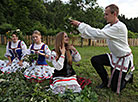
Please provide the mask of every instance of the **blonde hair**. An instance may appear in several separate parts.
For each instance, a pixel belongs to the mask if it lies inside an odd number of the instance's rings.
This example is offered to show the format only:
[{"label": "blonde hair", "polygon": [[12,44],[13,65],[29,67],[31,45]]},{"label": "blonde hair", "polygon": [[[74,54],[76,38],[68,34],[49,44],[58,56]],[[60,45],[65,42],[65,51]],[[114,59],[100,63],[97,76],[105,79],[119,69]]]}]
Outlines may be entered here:
[{"label": "blonde hair", "polygon": [[36,30],[35,30],[32,35],[34,34],[38,34],[37,35],[41,36],[41,35],[40,31]]},{"label": "blonde hair", "polygon": [[[57,61],[61,55],[61,53],[59,47],[63,48],[62,47],[62,46],[64,43],[64,36],[65,32],[60,32],[56,35],[55,46],[55,50],[57,54]],[[72,57],[70,51],[71,50],[66,49],[67,59],[68,57],[68,62],[71,66],[72,64]],[[69,45],[67,43],[65,47]]]}]

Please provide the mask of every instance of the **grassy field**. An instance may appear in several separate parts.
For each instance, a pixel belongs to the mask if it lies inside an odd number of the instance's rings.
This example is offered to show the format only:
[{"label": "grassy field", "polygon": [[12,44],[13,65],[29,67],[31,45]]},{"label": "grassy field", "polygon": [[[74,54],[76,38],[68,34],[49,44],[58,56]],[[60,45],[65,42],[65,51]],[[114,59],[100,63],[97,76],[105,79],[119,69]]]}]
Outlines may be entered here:
[{"label": "grassy field", "polygon": [[[10,102],[19,100],[23,102],[33,101],[49,102],[53,102],[51,101],[55,100],[58,102],[138,102],[138,67],[138,47],[131,47],[134,55],[134,63],[136,70],[135,68],[134,75],[134,79],[133,84],[127,84],[126,88],[122,91],[120,95],[118,95],[107,88],[105,89],[96,89],[96,85],[101,83],[101,79],[100,78],[92,66],[90,62],[91,57],[95,55],[101,54],[109,52],[109,49],[106,47],[77,47],[77,48],[81,55],[82,59],[80,62],[74,63],[73,62],[73,66],[77,74],[78,75],[82,77],[89,78],[92,82],[92,84],[87,87],[79,94],[73,94],[70,92],[69,92],[65,95],[53,95],[52,93],[48,92],[45,91],[45,87],[44,86],[49,83],[48,82],[40,83],[42,84],[36,83],[29,83],[31,82],[25,80],[21,73],[18,73],[10,75],[0,75],[0,78],[10,79],[12,81],[5,83],[7,82],[0,83],[0,101],[5,101],[5,102],[10,100]],[[4,56],[5,50],[5,46],[0,46],[0,59],[5,59]],[[107,71],[110,72],[110,68],[108,67],[106,67]],[[76,64],[78,64],[81,66],[76,66]],[[13,81],[13,75],[15,79]],[[53,48],[51,47],[50,47],[51,49]],[[9,84],[10,82],[10,86]]]}]

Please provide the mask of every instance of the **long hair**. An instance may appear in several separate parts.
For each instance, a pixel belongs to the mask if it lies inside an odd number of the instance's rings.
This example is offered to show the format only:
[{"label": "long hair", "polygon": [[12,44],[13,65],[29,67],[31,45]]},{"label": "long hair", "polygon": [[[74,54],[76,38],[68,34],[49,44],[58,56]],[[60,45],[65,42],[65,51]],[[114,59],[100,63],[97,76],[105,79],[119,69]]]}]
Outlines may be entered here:
[{"label": "long hair", "polygon": [[[60,47],[62,48],[62,46],[64,43],[64,33],[66,32],[60,32],[56,35],[55,46],[55,50],[57,54],[57,60],[58,60],[61,54],[59,46]],[[72,65],[72,57],[69,49],[66,49],[66,53],[68,61],[69,64]],[[65,44],[65,49],[68,45],[69,44]]]}]

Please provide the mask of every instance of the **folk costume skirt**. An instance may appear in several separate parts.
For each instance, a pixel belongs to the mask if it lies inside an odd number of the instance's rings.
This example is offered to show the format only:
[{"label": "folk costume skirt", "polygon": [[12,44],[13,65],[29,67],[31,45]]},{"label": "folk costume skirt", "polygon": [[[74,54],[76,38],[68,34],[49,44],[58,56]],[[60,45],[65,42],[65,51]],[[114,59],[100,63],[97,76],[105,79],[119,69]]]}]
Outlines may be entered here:
[{"label": "folk costume skirt", "polygon": [[82,89],[81,88],[77,81],[77,79],[75,75],[74,76],[68,77],[55,77],[54,76],[53,81],[50,85],[50,89],[51,88],[53,93],[57,94],[61,93],[61,94],[65,93],[65,90],[66,92],[69,88],[70,89],[74,92],[81,92]]},{"label": "folk costume skirt", "polygon": [[42,80],[51,78],[53,76],[54,70],[56,68],[51,67],[47,65],[36,65],[36,63],[31,63],[33,64],[29,66],[24,72],[24,76],[28,79],[32,79],[33,77],[33,79]]},{"label": "folk costume skirt", "polygon": [[24,66],[19,66],[18,62],[19,62],[18,58],[15,58],[12,62],[12,64],[7,66],[6,66],[9,61],[7,60],[0,60],[0,69],[2,72],[3,73],[9,73],[16,72],[18,70],[19,71],[29,66],[29,63],[25,62],[24,60],[23,65]]}]

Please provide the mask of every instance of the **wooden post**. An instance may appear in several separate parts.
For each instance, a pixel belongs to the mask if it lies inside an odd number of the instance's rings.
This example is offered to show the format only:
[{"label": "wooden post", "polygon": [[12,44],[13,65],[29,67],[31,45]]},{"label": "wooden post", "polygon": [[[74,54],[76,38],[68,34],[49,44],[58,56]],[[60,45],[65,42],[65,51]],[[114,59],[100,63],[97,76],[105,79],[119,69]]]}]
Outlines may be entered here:
[{"label": "wooden post", "polygon": [[48,46],[48,36],[46,36],[46,43]]},{"label": "wooden post", "polygon": [[48,36],[48,44],[50,47],[50,36]]},{"label": "wooden post", "polygon": [[2,33],[1,38],[1,44],[3,45],[5,41],[4,40],[4,35]]},{"label": "wooden post", "polygon": [[4,44],[8,43],[7,42],[7,39],[5,35],[4,37]]},{"label": "wooden post", "polygon": [[89,39],[88,42],[88,46],[91,46],[91,39]]},{"label": "wooden post", "polygon": [[81,36],[81,47],[83,47],[83,38]]},{"label": "wooden post", "polygon": [[32,44],[32,38],[30,34],[29,37],[30,44]]},{"label": "wooden post", "polygon": [[0,45],[1,43],[1,34],[0,36]]},{"label": "wooden post", "polygon": [[72,39],[72,45],[74,45],[74,37],[70,38]]}]

